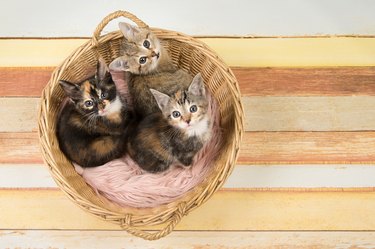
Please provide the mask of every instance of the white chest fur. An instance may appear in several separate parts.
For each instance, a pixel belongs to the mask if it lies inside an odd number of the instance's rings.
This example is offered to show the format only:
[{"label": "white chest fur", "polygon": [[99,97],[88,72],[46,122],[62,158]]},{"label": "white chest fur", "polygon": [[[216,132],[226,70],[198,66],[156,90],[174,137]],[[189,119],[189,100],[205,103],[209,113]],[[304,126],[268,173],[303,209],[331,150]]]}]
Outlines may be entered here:
[{"label": "white chest fur", "polygon": [[202,137],[203,135],[203,140],[207,140],[205,139],[208,135],[209,137],[209,123],[208,118],[205,118],[194,124],[191,128],[187,129],[187,134],[189,137],[194,136]]},{"label": "white chest fur", "polygon": [[111,104],[106,106],[105,111],[106,115],[109,115],[120,112],[122,107],[122,104],[120,99],[117,95],[115,101],[114,100]]}]

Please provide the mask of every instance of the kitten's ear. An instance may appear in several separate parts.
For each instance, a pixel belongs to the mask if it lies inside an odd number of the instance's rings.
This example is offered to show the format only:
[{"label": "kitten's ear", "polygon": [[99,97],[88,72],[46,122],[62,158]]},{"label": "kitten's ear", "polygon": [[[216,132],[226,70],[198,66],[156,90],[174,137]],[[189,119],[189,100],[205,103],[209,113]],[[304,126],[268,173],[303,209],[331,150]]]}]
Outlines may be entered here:
[{"label": "kitten's ear", "polygon": [[101,80],[100,81],[104,80],[107,74],[108,72],[109,74],[109,69],[106,63],[103,58],[100,57],[97,63],[97,68],[96,75],[97,79]]},{"label": "kitten's ear", "polygon": [[203,77],[202,79],[201,73],[198,73],[193,79],[191,84],[190,85],[188,89],[188,93],[189,92],[196,96],[205,96],[205,86],[203,82]]},{"label": "kitten's ear", "polygon": [[136,26],[134,26],[130,24],[124,22],[120,22],[119,25],[119,27],[122,33],[127,40],[132,41],[133,41],[136,34],[140,32],[140,29]]},{"label": "kitten's ear", "polygon": [[60,80],[59,83],[60,85],[63,89],[67,96],[73,100],[79,99],[80,95],[81,95],[80,92],[81,91],[79,85],[68,82],[69,81]]},{"label": "kitten's ear", "polygon": [[154,89],[150,89],[150,90],[158,104],[159,108],[163,111],[167,105],[170,99],[170,97],[169,96]]},{"label": "kitten's ear", "polygon": [[124,56],[120,57],[119,57],[112,61],[109,66],[109,69],[115,71],[129,71],[129,68],[128,63]]}]

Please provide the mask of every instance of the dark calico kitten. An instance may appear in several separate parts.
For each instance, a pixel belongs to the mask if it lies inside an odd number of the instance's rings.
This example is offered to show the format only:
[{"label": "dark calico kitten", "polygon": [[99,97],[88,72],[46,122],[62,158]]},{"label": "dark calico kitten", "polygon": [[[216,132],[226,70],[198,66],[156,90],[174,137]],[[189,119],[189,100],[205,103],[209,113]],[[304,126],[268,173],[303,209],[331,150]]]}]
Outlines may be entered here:
[{"label": "dark calico kitten", "polygon": [[59,81],[69,100],[61,112],[57,126],[57,134],[59,141],[60,148],[69,159],[83,167],[93,167],[102,165],[111,160],[123,156],[126,149],[127,130],[131,114],[127,109],[126,101],[117,94],[116,88],[105,62],[98,62],[96,75],[78,84],[74,84],[66,81]]},{"label": "dark calico kitten", "polygon": [[160,172],[166,170],[173,162],[178,162],[186,166],[191,165],[195,154],[202,148],[204,144],[211,136],[210,124],[210,120],[207,112],[208,108],[208,101],[206,97],[205,87],[200,74],[197,74],[194,78],[188,90],[179,90],[172,97],[151,88],[151,91],[155,98],[161,111],[150,115],[144,118],[138,126],[133,134],[129,137],[128,150],[130,155],[139,165],[143,169],[150,172]]},{"label": "dark calico kitten", "polygon": [[109,66],[111,70],[118,71],[125,71],[130,73],[127,80],[130,94],[133,98],[135,111],[139,116],[143,117],[156,112],[160,111],[153,95],[151,94],[150,89],[154,89],[167,94],[171,95],[180,89],[186,89],[190,84],[193,77],[186,72],[176,67],[173,63],[167,51],[160,43],[159,39],[147,28],[139,28],[126,23],[119,23],[119,26],[125,38],[121,50],[122,56],[114,60]]}]

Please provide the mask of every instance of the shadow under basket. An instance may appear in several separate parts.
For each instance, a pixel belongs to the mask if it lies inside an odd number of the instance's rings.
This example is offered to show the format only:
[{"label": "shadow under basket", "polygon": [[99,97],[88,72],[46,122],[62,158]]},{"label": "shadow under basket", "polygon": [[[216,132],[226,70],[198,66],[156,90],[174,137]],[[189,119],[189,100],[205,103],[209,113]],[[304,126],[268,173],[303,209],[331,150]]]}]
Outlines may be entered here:
[{"label": "shadow under basket", "polygon": [[174,64],[193,75],[200,72],[206,85],[218,103],[220,116],[220,125],[222,129],[222,142],[218,157],[213,161],[214,165],[206,178],[192,190],[187,193],[177,200],[167,204],[151,208],[141,208],[123,207],[105,200],[94,191],[75,170],[72,164],[59,149],[59,145],[56,135],[56,124],[58,115],[65,96],[58,82],[62,79],[78,82],[86,79],[95,68],[99,56],[103,57],[108,63],[120,55],[120,45],[124,37],[119,31],[100,36],[101,31],[112,20],[118,17],[126,17],[141,27],[148,27],[146,24],[130,13],[125,11],[117,11],[105,17],[96,29],[91,40],[78,48],[55,69],[42,95],[39,116],[39,134],[43,157],[50,170],[52,176],[63,192],[74,202],[88,212],[100,218],[112,223],[118,224],[121,228],[134,235],[149,240],[155,240],[165,236],[170,233],[183,217],[206,201],[222,186],[234,167],[239,151],[239,147],[243,132],[243,113],[238,82],[229,67],[209,48],[199,40],[177,32],[154,28],[150,28],[160,40],[171,56]]}]

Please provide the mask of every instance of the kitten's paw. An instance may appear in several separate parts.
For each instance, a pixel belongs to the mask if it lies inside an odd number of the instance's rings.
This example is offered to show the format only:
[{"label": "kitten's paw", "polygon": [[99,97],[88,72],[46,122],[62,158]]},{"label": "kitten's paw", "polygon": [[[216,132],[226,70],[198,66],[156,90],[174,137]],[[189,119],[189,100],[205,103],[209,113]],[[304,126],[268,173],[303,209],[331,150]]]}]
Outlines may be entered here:
[{"label": "kitten's paw", "polygon": [[155,173],[155,174],[163,172],[169,169],[170,163],[162,161],[158,161],[160,162],[157,164],[155,164],[151,167],[146,170],[150,173]]}]

